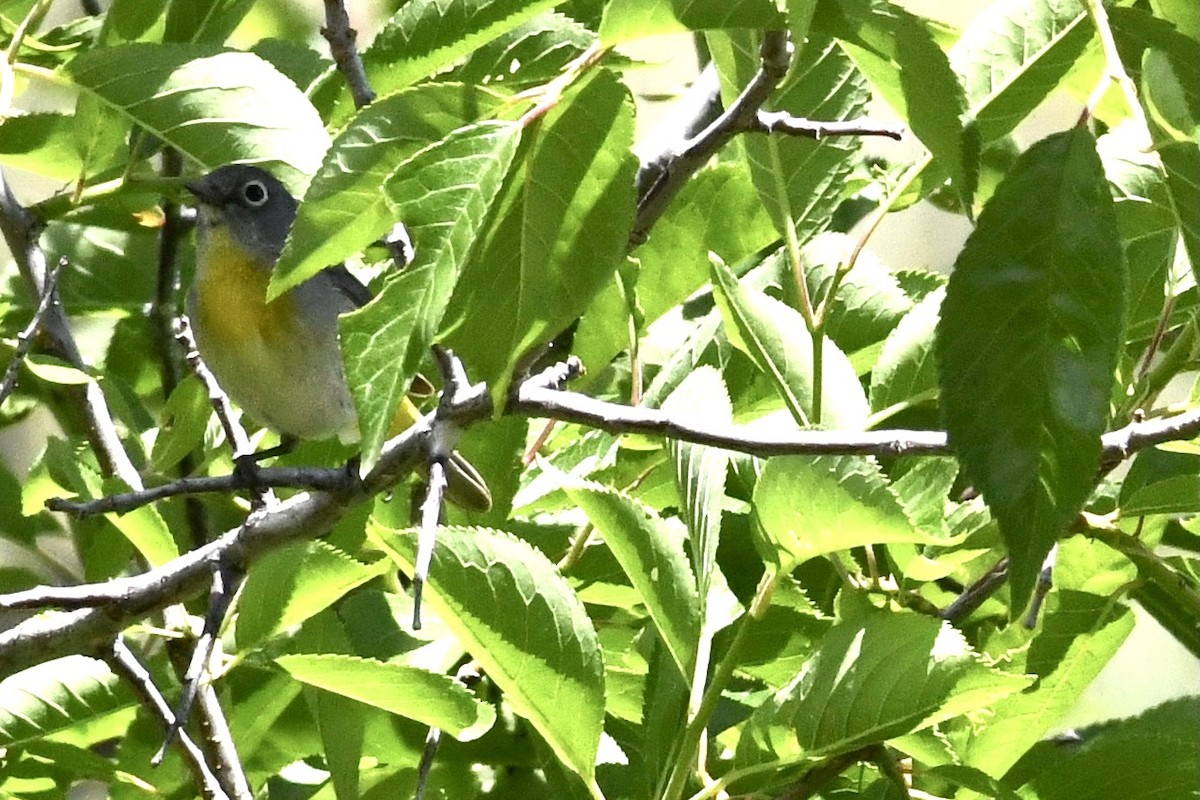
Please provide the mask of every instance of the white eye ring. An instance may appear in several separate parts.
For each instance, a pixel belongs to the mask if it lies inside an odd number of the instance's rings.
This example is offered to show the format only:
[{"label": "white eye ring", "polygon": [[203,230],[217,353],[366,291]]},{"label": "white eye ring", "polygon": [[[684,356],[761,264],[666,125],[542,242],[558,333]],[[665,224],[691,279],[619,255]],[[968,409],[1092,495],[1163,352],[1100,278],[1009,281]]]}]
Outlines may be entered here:
[{"label": "white eye ring", "polygon": [[243,197],[249,205],[256,207],[264,205],[268,200],[269,196],[267,188],[262,181],[255,179],[246,183],[243,188],[242,193]]}]

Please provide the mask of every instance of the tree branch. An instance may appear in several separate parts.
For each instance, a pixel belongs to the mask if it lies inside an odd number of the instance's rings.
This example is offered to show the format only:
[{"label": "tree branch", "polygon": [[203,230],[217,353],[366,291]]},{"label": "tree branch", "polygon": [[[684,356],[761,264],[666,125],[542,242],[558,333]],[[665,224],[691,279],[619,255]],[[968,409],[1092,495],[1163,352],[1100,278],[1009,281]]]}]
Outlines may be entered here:
[{"label": "tree branch", "polygon": [[691,130],[695,120],[710,120],[714,106],[719,106],[720,91],[715,71],[707,67],[696,84],[698,98],[691,98],[692,114],[683,113],[682,136],[674,137],[667,133],[659,134],[660,152],[646,157],[638,175],[638,202],[637,215],[630,234],[629,247],[633,249],[647,240],[651,229],[686,182],[736,135],[744,133],[783,134],[818,139],[833,136],[883,136],[900,139],[903,128],[862,119],[844,121],[822,122],[795,117],[785,112],[765,112],[762,107],[783,80],[791,64],[793,48],[787,34],[781,31],[767,31],[761,45],[759,70],[731,105],[696,134]]},{"label": "tree branch", "polygon": [[66,263],[65,258],[60,260],[54,269],[47,273],[44,284],[41,288],[39,301],[31,320],[18,336],[13,356],[0,383],[0,406],[16,387],[18,382],[20,367],[29,353],[51,305],[58,300],[57,290],[58,278]]},{"label": "tree branch", "polygon": [[343,0],[324,0],[326,24],[320,31],[329,44],[332,57],[346,82],[351,92],[356,107],[361,108],[374,101],[376,94],[370,86],[364,67],[356,46],[357,31],[351,27],[346,7]]},{"label": "tree branch", "polygon": [[[168,730],[175,723],[175,717],[168,703],[154,682],[152,676],[125,642],[123,636],[117,636],[106,659],[113,670],[130,684],[143,706],[151,710]],[[180,731],[178,739],[181,752],[195,782],[207,800],[230,800],[205,758],[204,754],[186,731]]]},{"label": "tree branch", "polygon": [[738,121],[735,132],[774,134],[782,134],[818,140],[836,136],[878,136],[899,140],[903,137],[904,130],[902,126],[876,122],[868,118],[863,118],[841,121],[816,121],[793,116],[785,112],[760,111],[750,119]]},{"label": "tree branch", "polygon": [[[17,201],[7,182],[4,172],[0,169],[0,229],[26,283],[33,292],[40,294],[40,287],[45,286],[48,272],[45,255],[37,243],[42,229],[40,220]],[[103,469],[117,476],[131,488],[137,490],[142,488],[140,476],[122,445],[102,390],[96,381],[88,381],[84,386],[71,388],[72,395],[83,409],[87,420],[89,437]],[[42,332],[47,337],[48,351],[84,373],[87,369],[70,329],[61,305],[51,301],[43,317]]]},{"label": "tree branch", "polygon": [[261,469],[253,476],[238,472],[229,475],[186,477],[138,491],[109,495],[91,500],[79,501],[62,498],[52,498],[46,502],[47,509],[81,517],[107,513],[126,513],[140,507],[172,497],[267,488],[285,488],[336,491],[346,488],[351,479],[346,469],[309,467],[274,467]]},{"label": "tree branch", "polygon": [[785,76],[790,65],[793,48],[785,31],[767,31],[764,36],[760,51],[760,69],[727,110],[696,136],[688,140],[678,152],[668,153],[663,163],[653,165],[658,175],[639,198],[636,218],[630,234],[630,248],[635,247],[647,241],[650,230],[685,183],[719,150],[733,138],[739,127],[748,124]]}]

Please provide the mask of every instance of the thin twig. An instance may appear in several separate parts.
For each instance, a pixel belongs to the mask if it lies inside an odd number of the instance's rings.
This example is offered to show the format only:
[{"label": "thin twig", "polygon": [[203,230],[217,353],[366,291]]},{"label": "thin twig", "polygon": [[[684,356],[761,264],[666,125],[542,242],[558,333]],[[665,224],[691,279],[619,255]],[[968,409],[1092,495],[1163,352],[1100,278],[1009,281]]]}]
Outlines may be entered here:
[{"label": "thin twig", "polygon": [[1003,585],[1008,573],[1008,558],[1002,558],[961,594],[939,614],[941,618],[954,624],[959,623],[977,609]]},{"label": "thin twig", "polygon": [[[180,285],[179,256],[180,244],[189,226],[181,207],[172,194],[164,193],[160,199],[164,221],[160,229],[155,292],[149,312],[164,401],[168,400],[182,378],[180,361],[174,331]],[[194,547],[208,538],[208,517],[204,506],[195,498],[189,497],[184,500],[184,515],[187,525],[189,547]],[[182,158],[176,148],[166,147],[161,155],[161,176],[167,179],[177,179],[182,175],[183,163]],[[182,478],[192,474],[197,463],[193,453],[185,453],[176,467],[177,475]]]},{"label": "thin twig", "polygon": [[267,488],[286,488],[312,490],[339,491],[346,488],[353,479],[344,468],[294,467],[260,468],[254,477],[238,472],[226,475],[187,477],[135,492],[114,494],[86,501],[52,498],[46,501],[47,509],[81,517],[107,513],[125,513],[155,502],[172,497]]},{"label": "thin twig", "polygon": [[59,276],[66,265],[65,257],[46,275],[45,284],[41,289],[40,298],[30,323],[18,335],[13,357],[5,371],[4,377],[0,384],[0,406],[17,386],[20,368],[28,354],[43,323],[50,306],[57,301],[57,288]]},{"label": "thin twig", "polygon": [[[97,382],[91,380],[82,386],[71,387],[67,390],[83,410],[87,421],[89,438],[104,473],[116,475],[133,490],[142,489],[141,478],[122,445],[102,390]],[[4,172],[0,168],[0,229],[27,285],[37,294],[45,284],[48,271],[45,254],[38,243],[42,227],[40,220],[17,201],[8,184]],[[42,329],[48,352],[84,373],[87,369],[60,304],[51,303],[44,314]]]},{"label": "thin twig", "polygon": [[346,7],[342,0],[324,0],[326,25],[319,31],[329,44],[331,53],[337,67],[348,85],[357,108],[365,107],[375,100],[376,94],[370,86],[362,61],[356,46],[357,31],[351,27]]},{"label": "thin twig", "polygon": [[440,346],[434,346],[433,351],[443,382],[443,388],[439,401],[439,413],[433,424],[427,452],[428,479],[425,499],[421,506],[421,514],[413,578],[413,630],[421,629],[421,599],[436,542],[437,528],[442,518],[449,477],[447,468],[461,429],[453,421],[453,407],[470,385],[462,363],[448,350]]},{"label": "thin twig", "polygon": [[439,728],[430,728],[422,752],[418,768],[417,782],[414,794],[414,800],[424,800],[429,776],[440,744],[442,733]]},{"label": "thin twig", "polygon": [[1045,559],[1035,586],[1032,600],[1023,624],[1026,629],[1033,630],[1036,626],[1038,618],[1045,599],[1053,585],[1053,572],[1057,561],[1058,547],[1057,542],[1050,550]]},{"label": "thin twig", "polygon": [[794,116],[785,112],[775,112],[759,111],[755,116],[738,122],[734,132],[781,134],[817,140],[831,137],[848,136],[864,137],[875,136],[890,138],[896,140],[902,139],[905,130],[902,126],[877,122],[868,118],[862,118],[840,121],[818,121]]},{"label": "thin twig", "polygon": [[[123,637],[117,636],[106,659],[114,671],[126,679],[140,699],[143,706],[152,709],[167,729],[174,724],[175,717],[168,703],[155,684],[152,676],[125,642]],[[179,733],[179,745],[185,761],[204,797],[210,800],[230,800],[208,764],[203,753],[185,730]]]},{"label": "thin twig", "polygon": [[428,477],[426,495],[421,507],[420,525],[418,531],[418,541],[413,578],[413,611],[412,626],[414,630],[420,630],[422,626],[421,617],[421,603],[424,586],[426,582],[436,540],[437,529],[441,518],[446,490],[448,485],[447,468],[448,453],[430,453],[428,461]]},{"label": "thin twig", "polygon": [[193,705],[205,679],[218,638],[220,629],[242,583],[243,573],[231,565],[221,564],[214,570],[209,605],[202,630],[182,678],[182,687],[172,723],[168,727],[159,751],[150,761],[153,766],[160,764],[174,737],[185,728]]},{"label": "thin twig", "polygon": [[764,457],[779,455],[858,454],[885,456],[908,455],[943,455],[949,453],[946,435],[938,431],[883,430],[867,432],[810,430],[779,434],[766,433],[757,428],[742,425],[700,426],[659,409],[629,406],[602,401],[582,394],[522,385],[507,412],[524,416],[550,418],[589,425],[613,433],[637,433],[653,435]]}]

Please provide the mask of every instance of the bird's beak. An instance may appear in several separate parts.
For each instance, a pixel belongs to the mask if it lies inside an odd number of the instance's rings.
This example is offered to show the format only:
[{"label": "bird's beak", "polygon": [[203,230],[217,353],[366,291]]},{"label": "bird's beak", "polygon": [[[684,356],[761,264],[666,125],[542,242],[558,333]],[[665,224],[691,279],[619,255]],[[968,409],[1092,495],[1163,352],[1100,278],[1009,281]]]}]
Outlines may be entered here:
[{"label": "bird's beak", "polygon": [[200,178],[198,179],[186,181],[184,185],[186,189],[194,195],[203,203],[215,205],[219,203],[219,194],[216,187],[206,178]]}]

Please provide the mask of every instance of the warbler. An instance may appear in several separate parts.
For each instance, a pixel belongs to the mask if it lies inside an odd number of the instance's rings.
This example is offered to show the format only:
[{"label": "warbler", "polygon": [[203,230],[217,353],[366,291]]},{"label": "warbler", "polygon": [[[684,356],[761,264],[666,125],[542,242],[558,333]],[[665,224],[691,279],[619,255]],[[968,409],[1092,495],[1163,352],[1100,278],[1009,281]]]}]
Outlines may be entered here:
[{"label": "warbler", "polygon": [[[360,436],[357,416],[346,379],[339,343],[338,316],[368,303],[372,293],[342,265],[329,267],[272,301],[266,302],[267,283],[297,214],[297,202],[274,176],[259,167],[229,164],[184,185],[198,199],[197,265],[194,280],[185,302],[199,354],[226,393],[252,418],[286,436],[307,439],[337,438],[347,443],[357,442]],[[492,501],[486,483],[461,455],[455,452],[449,462],[449,499],[471,510],[488,510]],[[391,425],[393,435],[412,425],[421,414],[405,396]]]}]

